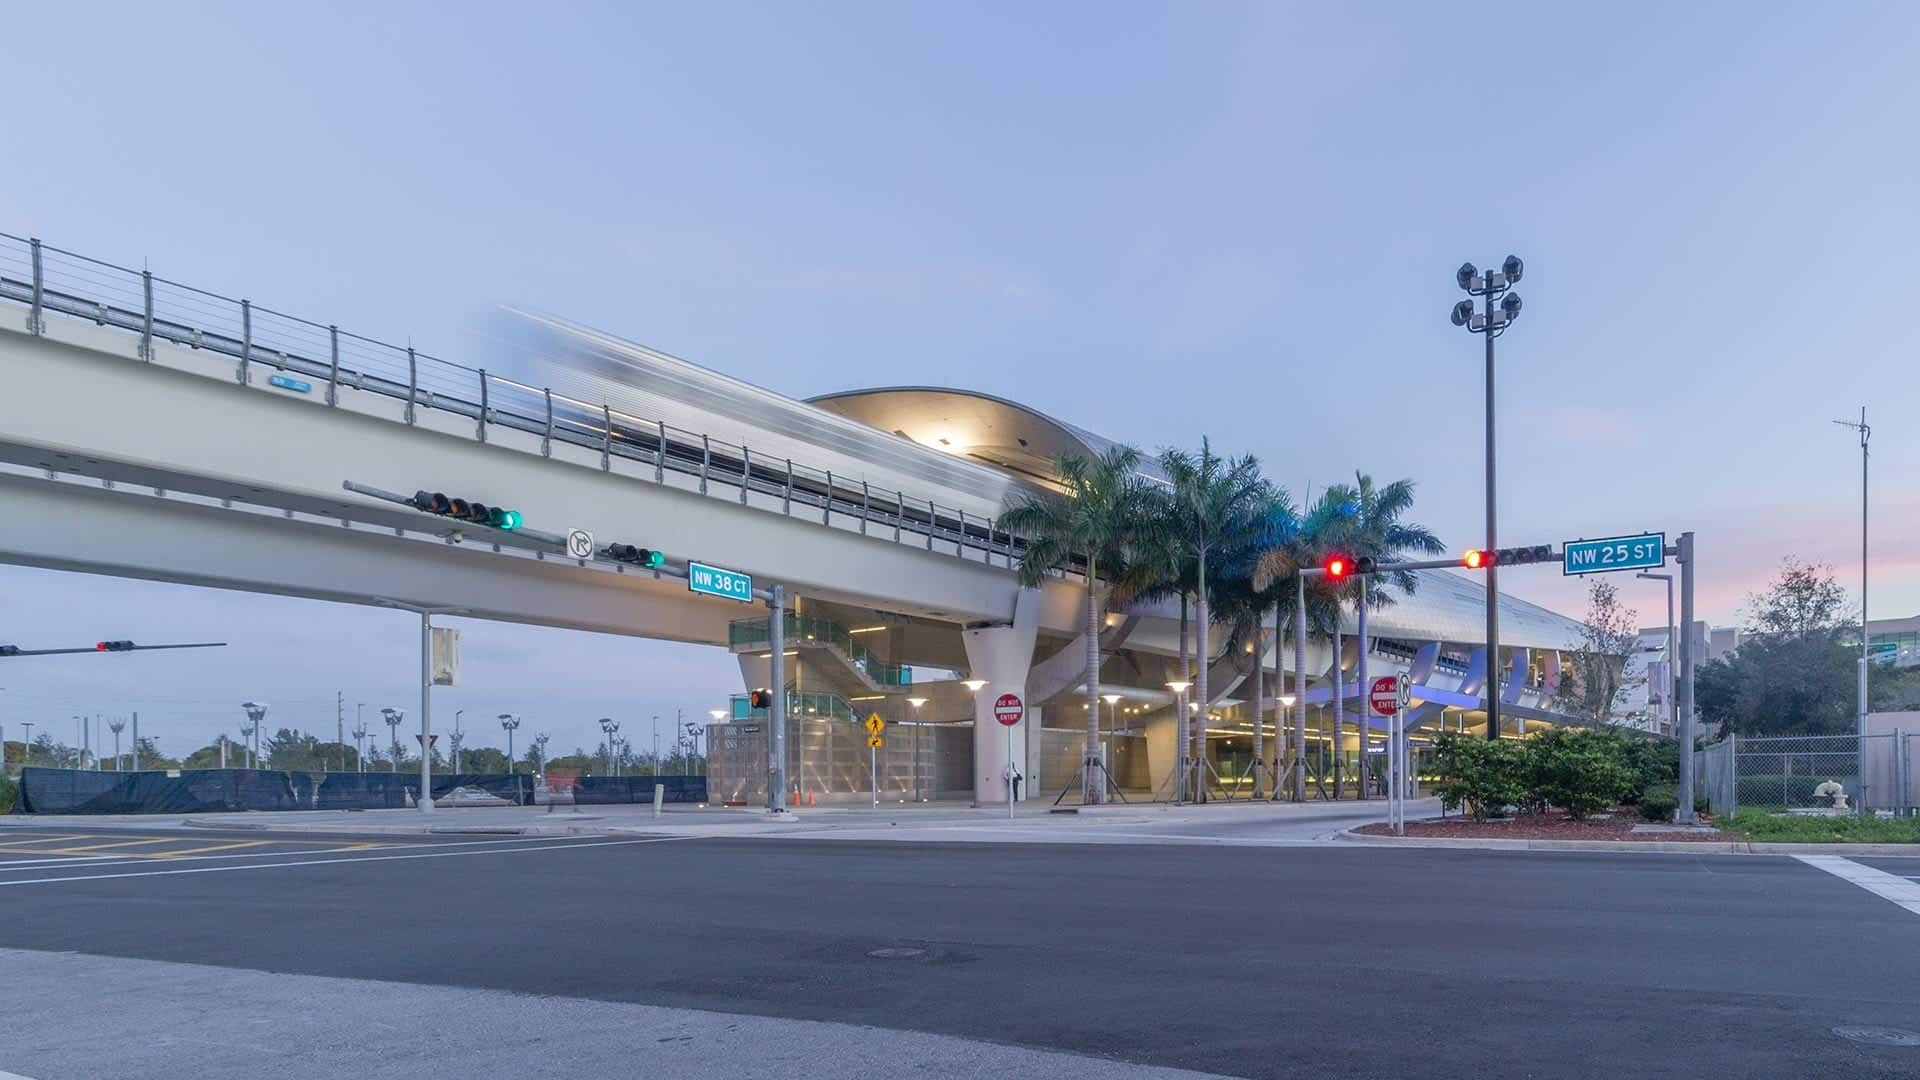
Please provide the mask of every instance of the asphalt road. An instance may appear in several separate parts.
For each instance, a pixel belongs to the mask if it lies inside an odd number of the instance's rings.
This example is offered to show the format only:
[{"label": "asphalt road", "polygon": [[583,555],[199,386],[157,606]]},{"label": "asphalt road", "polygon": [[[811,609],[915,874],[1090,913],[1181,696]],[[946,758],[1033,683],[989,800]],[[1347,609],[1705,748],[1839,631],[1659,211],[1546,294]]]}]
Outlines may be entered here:
[{"label": "asphalt road", "polygon": [[[1920,1048],[1846,1040],[1834,1028],[1920,1029],[1920,915],[1796,859],[1747,856],[1561,854],[1325,847],[1270,848],[881,843],[738,839],[432,837],[366,849],[349,840],[158,858],[117,858],[124,848],[51,858],[0,854],[0,947],[211,966],[192,968],[38,954],[30,981],[0,981],[0,1007],[17,1018],[30,1003],[34,1022],[0,1028],[0,1069],[47,1080],[100,1074],[194,1045],[149,1029],[187,1024],[170,1011],[240,993],[237,970],[386,982],[313,984],[312,992],[405,1016],[397,983],[495,994],[436,1005],[443,1024],[473,1023],[494,1064],[534,1075],[575,1075],[582,1062],[552,1039],[567,1000],[598,1011],[624,1004],[681,1010],[589,1025],[595,1053],[638,1064],[679,1052],[678,1067],[790,1060],[812,1031],[842,1033],[807,1053],[812,1076],[898,1075],[899,1060],[855,1068],[860,1053],[923,1033],[973,1041],[902,1041],[899,1052],[938,1060],[954,1046],[979,1048],[922,1075],[1125,1075],[1133,1063],[1237,1076],[1555,1078],[1595,1077],[1920,1076]],[[109,987],[147,1026],[124,1050],[67,1051],[61,1020]],[[345,1050],[311,1009],[296,1009],[322,1076]],[[876,1032],[751,1020],[700,1029],[711,1013],[871,1026]],[[277,1037],[272,1006],[240,1007],[268,1043]],[[1920,860],[1860,860],[1902,877],[1920,877]],[[669,1015],[693,1026],[680,1044],[658,1034]],[[150,1075],[184,1075],[192,1054],[158,1067]],[[381,1035],[387,1048],[408,1044],[404,1023]],[[1034,1049],[1079,1057],[995,1060]],[[501,1017],[546,1016],[530,1033]],[[84,1016],[89,1033],[106,1035],[99,1015]]]}]

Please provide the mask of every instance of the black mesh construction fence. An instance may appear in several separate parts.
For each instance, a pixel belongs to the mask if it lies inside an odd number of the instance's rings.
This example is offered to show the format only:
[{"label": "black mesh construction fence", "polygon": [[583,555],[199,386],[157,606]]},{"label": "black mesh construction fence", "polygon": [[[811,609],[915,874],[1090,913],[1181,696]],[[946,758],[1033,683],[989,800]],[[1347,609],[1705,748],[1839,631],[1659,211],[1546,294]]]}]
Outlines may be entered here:
[{"label": "black mesh construction fence", "polygon": [[644,776],[580,776],[573,780],[574,802],[579,805],[593,805],[653,802],[655,784],[663,786],[663,801],[670,803],[707,803],[707,776]]},{"label": "black mesh construction fence", "polygon": [[[119,814],[243,811],[402,808],[413,804],[419,789],[418,773],[358,773],[231,769],[125,772],[102,772],[31,767],[23,769],[12,813]],[[535,778],[527,774],[437,774],[432,777],[432,797],[438,802],[458,788],[484,793],[516,806],[533,804]]]}]

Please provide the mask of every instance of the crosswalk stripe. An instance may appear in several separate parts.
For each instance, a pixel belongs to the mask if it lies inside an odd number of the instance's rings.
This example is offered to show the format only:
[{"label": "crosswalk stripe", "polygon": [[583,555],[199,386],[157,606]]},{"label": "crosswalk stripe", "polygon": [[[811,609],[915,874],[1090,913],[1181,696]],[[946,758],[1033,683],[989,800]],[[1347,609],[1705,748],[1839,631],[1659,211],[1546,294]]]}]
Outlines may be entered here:
[{"label": "crosswalk stripe", "polygon": [[1915,914],[1920,914],[1920,883],[1839,856],[1825,855],[1797,855],[1800,861],[1834,875],[1893,903]]}]

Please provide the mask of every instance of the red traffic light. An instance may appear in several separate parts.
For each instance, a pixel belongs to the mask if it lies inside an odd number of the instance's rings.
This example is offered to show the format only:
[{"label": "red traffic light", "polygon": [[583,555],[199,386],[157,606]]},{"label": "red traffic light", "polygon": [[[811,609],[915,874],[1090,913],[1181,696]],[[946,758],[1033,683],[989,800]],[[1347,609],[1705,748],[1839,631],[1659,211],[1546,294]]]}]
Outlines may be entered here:
[{"label": "red traffic light", "polygon": [[773,696],[769,690],[761,689],[756,689],[749,692],[749,705],[755,709],[765,709],[770,708],[773,702]]},{"label": "red traffic light", "polygon": [[129,640],[97,641],[94,646],[95,651],[132,651],[135,647],[135,643]]},{"label": "red traffic light", "polygon": [[1466,552],[1463,557],[1463,565],[1469,569],[1481,569],[1493,564],[1495,560],[1490,553],[1479,549],[1473,549]]},{"label": "red traffic light", "polygon": [[1328,558],[1324,565],[1326,576],[1331,579],[1336,581],[1344,579],[1352,570],[1352,562],[1345,555],[1335,555]]}]

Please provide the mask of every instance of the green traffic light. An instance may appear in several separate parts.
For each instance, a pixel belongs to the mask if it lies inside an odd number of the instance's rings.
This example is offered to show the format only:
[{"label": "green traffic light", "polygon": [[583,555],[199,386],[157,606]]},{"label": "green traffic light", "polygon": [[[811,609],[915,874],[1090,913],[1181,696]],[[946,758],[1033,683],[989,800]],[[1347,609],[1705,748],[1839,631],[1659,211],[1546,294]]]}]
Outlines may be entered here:
[{"label": "green traffic light", "polygon": [[645,564],[649,567],[656,568],[663,566],[665,560],[664,553],[658,550],[650,550],[647,555]]},{"label": "green traffic light", "polygon": [[522,524],[523,518],[520,512],[513,510],[505,510],[501,512],[499,528],[510,531],[516,529]]}]

